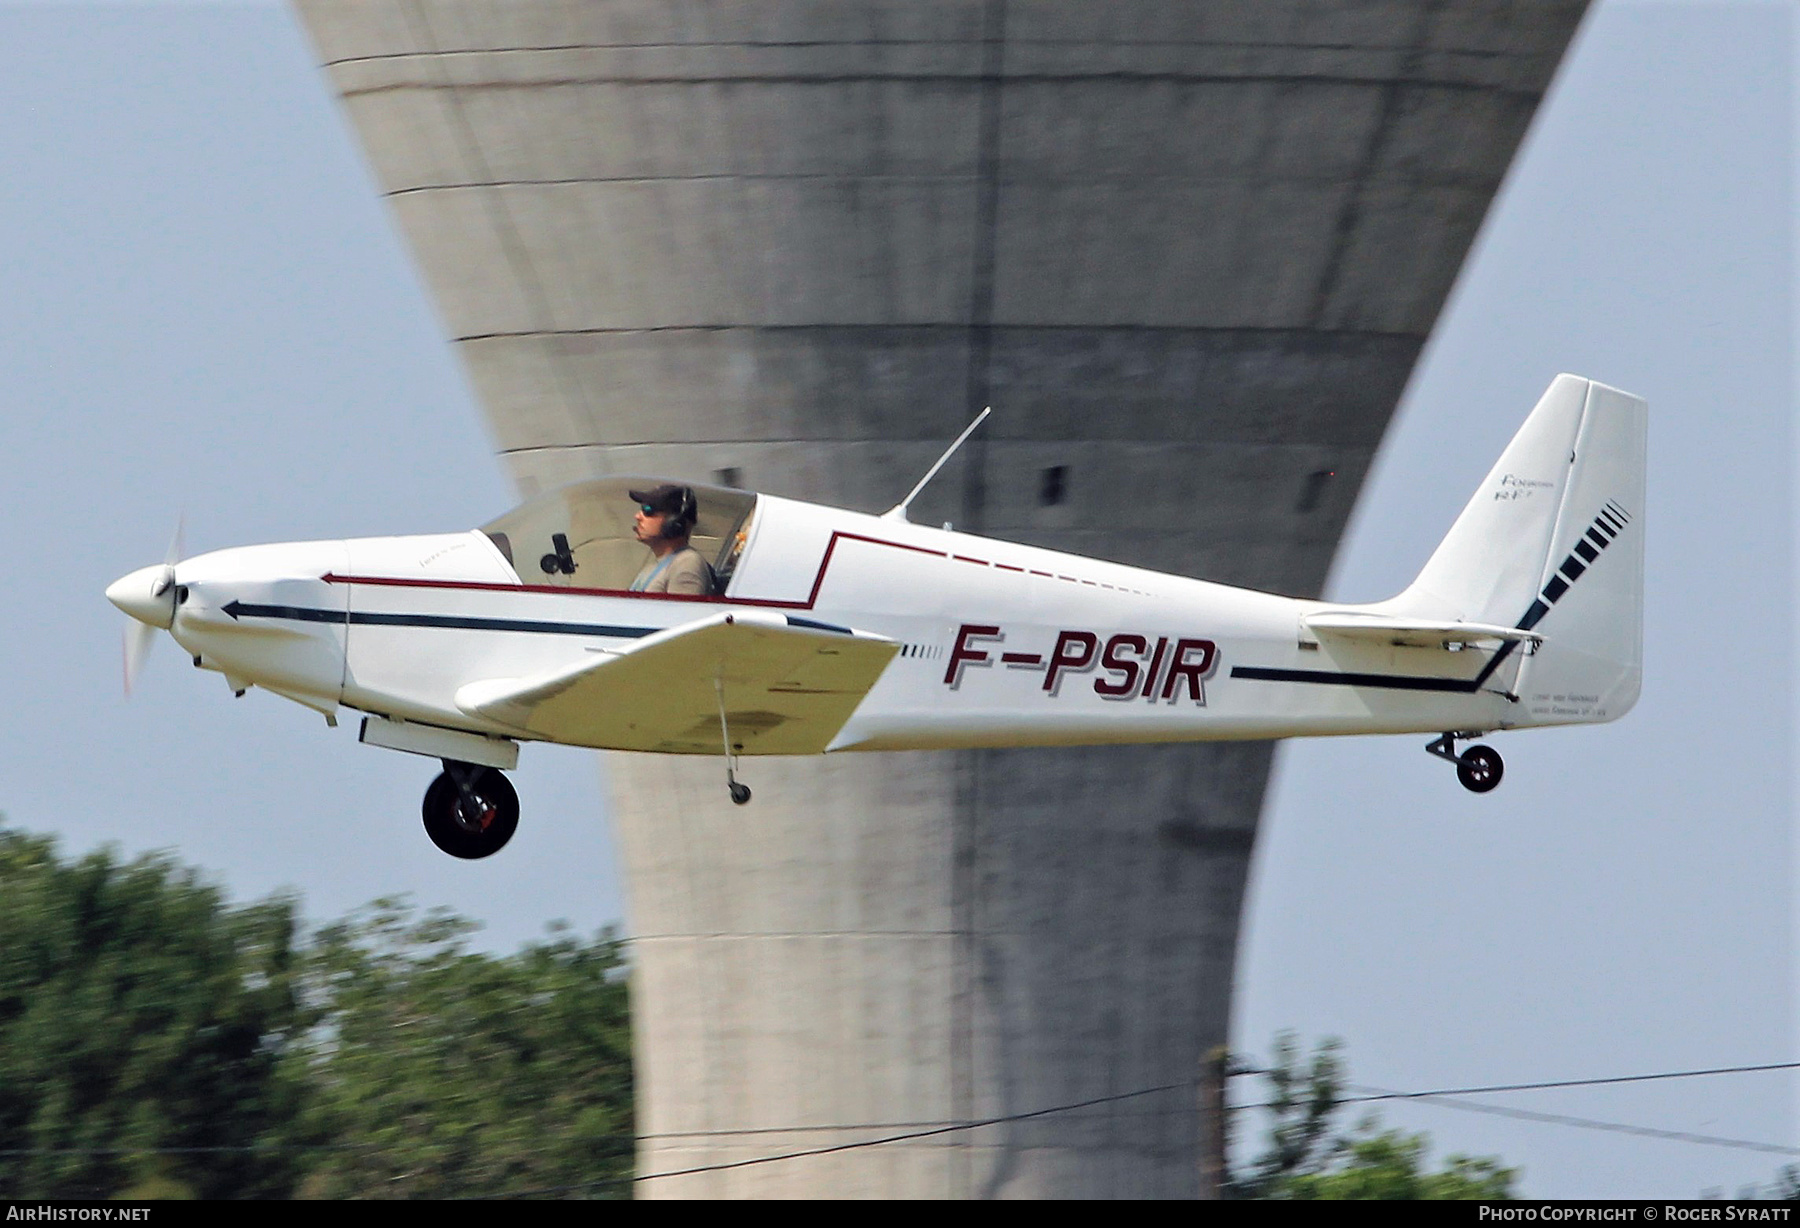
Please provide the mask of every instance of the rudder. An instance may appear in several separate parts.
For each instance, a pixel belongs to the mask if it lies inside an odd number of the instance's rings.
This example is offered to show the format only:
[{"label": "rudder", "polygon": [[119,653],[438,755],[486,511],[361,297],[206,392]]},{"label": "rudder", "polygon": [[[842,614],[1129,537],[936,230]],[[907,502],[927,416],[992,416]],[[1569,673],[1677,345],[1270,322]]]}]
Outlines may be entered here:
[{"label": "rudder", "polygon": [[1591,382],[1571,468],[1571,478],[1545,564],[1542,583],[1524,617],[1545,640],[1522,665],[1516,688],[1530,724],[1588,723],[1615,720],[1633,707],[1641,691],[1644,566],[1644,515],[1647,453],[1647,404],[1639,397]]}]

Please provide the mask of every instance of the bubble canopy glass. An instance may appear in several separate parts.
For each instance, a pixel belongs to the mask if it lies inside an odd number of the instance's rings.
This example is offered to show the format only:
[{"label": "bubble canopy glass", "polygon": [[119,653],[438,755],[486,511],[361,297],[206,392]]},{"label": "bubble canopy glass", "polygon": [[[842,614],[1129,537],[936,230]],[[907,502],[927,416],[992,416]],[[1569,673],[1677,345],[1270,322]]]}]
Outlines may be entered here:
[{"label": "bubble canopy glass", "polygon": [[[636,537],[634,519],[640,505],[629,494],[630,490],[650,491],[668,479],[631,477],[613,477],[587,481],[545,492],[482,527],[525,584],[626,591],[651,553]],[[699,514],[689,542],[713,568],[718,581],[715,591],[723,593],[743,547],[758,497],[751,491],[688,483],[696,498]]]}]

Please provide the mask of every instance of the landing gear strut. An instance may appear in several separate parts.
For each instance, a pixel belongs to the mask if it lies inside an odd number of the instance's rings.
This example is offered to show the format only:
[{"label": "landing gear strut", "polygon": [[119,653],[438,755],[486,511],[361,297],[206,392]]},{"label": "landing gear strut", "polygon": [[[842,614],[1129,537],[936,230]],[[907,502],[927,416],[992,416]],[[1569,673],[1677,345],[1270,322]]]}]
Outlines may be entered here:
[{"label": "landing gear strut", "polygon": [[444,772],[437,776],[426,792],[422,808],[423,822],[430,840],[442,851],[460,859],[479,859],[496,853],[511,839],[518,825],[519,804],[516,792],[505,776],[497,769],[446,759]]},{"label": "landing gear strut", "polygon": [[1501,781],[1504,771],[1503,761],[1499,753],[1484,745],[1472,745],[1460,754],[1455,751],[1455,743],[1458,738],[1469,738],[1478,735],[1471,733],[1446,732],[1426,746],[1428,753],[1455,763],[1459,782],[1471,792],[1485,793],[1495,788]]},{"label": "landing gear strut", "polygon": [[729,796],[734,804],[745,805],[751,800],[752,794],[750,788],[734,779],[738,751],[742,750],[742,744],[733,744],[730,737],[724,699],[722,678],[715,677],[715,685],[718,701],[723,749],[726,760],[727,781]]}]

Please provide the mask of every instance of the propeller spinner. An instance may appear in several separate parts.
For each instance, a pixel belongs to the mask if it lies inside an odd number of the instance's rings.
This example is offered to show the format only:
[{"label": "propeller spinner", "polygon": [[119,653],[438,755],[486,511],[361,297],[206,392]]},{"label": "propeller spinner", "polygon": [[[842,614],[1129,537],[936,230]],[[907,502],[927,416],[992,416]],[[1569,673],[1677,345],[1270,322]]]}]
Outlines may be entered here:
[{"label": "propeller spinner", "polygon": [[162,564],[138,569],[116,581],[106,589],[107,599],[135,621],[125,628],[123,646],[125,694],[129,696],[150,650],[155,631],[172,628],[177,603],[176,566],[181,554],[184,532],[180,522]]}]

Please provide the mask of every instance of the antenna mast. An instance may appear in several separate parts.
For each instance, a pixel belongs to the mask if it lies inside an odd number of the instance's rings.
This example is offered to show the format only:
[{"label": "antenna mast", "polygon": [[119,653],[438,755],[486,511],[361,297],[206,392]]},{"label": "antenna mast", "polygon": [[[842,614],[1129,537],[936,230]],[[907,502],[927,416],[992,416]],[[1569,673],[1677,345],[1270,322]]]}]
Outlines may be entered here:
[{"label": "antenna mast", "polygon": [[910,504],[961,446],[992,412],[992,406],[983,409],[912,489],[899,503],[882,515],[881,519],[908,520],[907,511]]}]

